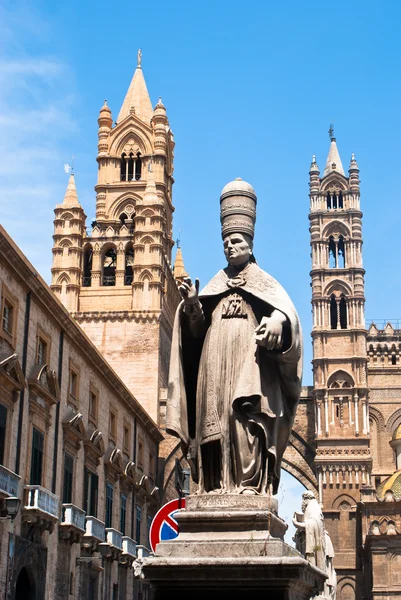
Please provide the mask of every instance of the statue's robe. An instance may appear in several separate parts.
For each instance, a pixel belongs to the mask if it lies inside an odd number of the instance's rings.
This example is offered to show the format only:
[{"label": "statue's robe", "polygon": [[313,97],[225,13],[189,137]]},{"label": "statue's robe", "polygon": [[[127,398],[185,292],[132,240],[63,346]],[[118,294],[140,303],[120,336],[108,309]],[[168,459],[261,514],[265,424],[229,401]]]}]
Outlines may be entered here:
[{"label": "statue's robe", "polygon": [[316,499],[308,500],[308,503],[304,513],[305,529],[305,554],[309,561],[323,571],[326,571],[326,538],[324,526],[324,521],[322,511],[319,503]]},{"label": "statue's robe", "polygon": [[[203,311],[195,319],[186,315],[183,301],[177,309],[172,340],[166,425],[167,431],[179,437],[192,456],[192,476],[200,482],[201,491],[221,490],[239,493],[250,487],[257,493],[266,493],[270,482],[276,494],[280,476],[281,460],[288,443],[299,397],[302,372],[302,342],[299,321],[293,304],[279,283],[253,263],[249,263],[241,272],[231,266],[217,273],[201,292],[199,298]],[[256,344],[255,329],[263,316],[269,316],[276,308],[288,318],[283,333],[283,345],[281,350],[270,351]]]}]

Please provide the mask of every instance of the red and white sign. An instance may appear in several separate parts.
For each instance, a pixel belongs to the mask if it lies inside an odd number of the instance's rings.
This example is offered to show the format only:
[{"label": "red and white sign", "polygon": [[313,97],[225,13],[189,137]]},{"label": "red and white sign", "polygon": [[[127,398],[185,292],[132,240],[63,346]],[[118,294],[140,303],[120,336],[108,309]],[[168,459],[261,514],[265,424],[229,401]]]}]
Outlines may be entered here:
[{"label": "red and white sign", "polygon": [[170,501],[160,508],[156,514],[151,524],[149,536],[150,545],[153,552],[156,552],[156,547],[159,542],[173,539],[177,537],[179,532],[179,528],[178,524],[174,518],[175,513],[179,510],[185,509],[186,502],[185,498],[179,498]]}]

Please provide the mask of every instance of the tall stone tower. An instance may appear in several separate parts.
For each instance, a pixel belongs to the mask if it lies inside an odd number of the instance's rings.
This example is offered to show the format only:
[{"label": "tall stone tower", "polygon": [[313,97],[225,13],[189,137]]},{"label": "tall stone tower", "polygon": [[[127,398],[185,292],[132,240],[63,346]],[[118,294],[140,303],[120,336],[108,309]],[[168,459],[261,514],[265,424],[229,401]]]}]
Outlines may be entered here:
[{"label": "tall stone tower", "polygon": [[[66,304],[84,330],[153,419],[160,424],[160,405],[166,394],[171,334],[174,312],[180,297],[171,267],[172,233],[172,199],[174,142],[163,103],[160,98],[153,110],[144,78],[139,50],[137,67],[114,126],[110,108],[104,102],[98,118],[98,178],[96,187],[96,218],[84,235],[81,245],[82,253],[74,266],[76,275],[77,301]],[[53,290],[64,300],[60,286],[60,273],[68,272],[67,260],[60,250],[56,249],[53,267]]]},{"label": "tall stone tower", "polygon": [[356,549],[356,505],[360,498],[360,488],[370,483],[371,461],[369,443],[369,420],[368,416],[366,332],[364,314],[364,270],[362,264],[362,215],[360,207],[359,169],[353,154],[349,168],[349,177],[345,175],[332,127],[330,131],[330,147],[322,178],[314,156],[310,169],[310,228],[312,265],[311,276],[313,319],[313,366],[316,419],[316,464],[320,500],[323,505],[327,528],[332,538],[336,553],[335,566],[339,580],[343,577],[349,578],[357,589],[361,584],[361,567]]},{"label": "tall stone tower", "polygon": [[68,310],[75,312],[78,308],[82,271],[82,250],[85,233],[85,224],[86,216],[83,209],[78,200],[75,182],[74,174],[71,174],[69,180],[63,203],[56,205],[54,222],[52,280],[51,288],[60,298]]}]

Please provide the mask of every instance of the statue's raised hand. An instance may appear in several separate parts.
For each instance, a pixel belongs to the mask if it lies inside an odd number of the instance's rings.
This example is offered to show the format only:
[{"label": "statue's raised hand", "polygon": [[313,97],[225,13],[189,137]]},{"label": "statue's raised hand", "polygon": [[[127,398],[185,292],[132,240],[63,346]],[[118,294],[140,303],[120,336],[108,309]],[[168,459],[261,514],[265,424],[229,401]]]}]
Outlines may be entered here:
[{"label": "statue's raised hand", "polygon": [[195,284],[193,284],[190,277],[186,277],[183,282],[179,287],[180,294],[186,305],[196,304],[198,301],[199,284],[199,280],[195,278]]},{"label": "statue's raised hand", "polygon": [[269,350],[278,350],[281,348],[283,339],[283,326],[287,319],[285,315],[280,311],[274,310],[270,317],[262,317],[260,324],[255,330],[257,344]]}]

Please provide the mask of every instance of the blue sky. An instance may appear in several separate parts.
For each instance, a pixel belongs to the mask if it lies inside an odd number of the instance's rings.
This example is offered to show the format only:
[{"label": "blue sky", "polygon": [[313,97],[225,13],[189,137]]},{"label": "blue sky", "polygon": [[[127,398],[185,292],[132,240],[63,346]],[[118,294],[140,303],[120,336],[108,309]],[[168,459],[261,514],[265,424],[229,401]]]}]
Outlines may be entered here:
[{"label": "blue sky", "polygon": [[310,269],[308,218],[308,170],[313,153],[322,171],[329,147],[328,128],[332,121],[345,170],[354,151],[361,171],[364,248],[366,275],[367,318],[400,318],[401,279],[399,265],[399,165],[401,153],[401,4],[397,1],[313,2],[219,1],[185,2],[181,1],[117,4],[101,1],[37,2],[0,1],[0,175],[2,183],[1,222],[47,281],[50,275],[54,204],[61,202],[68,181],[62,167],[74,153],[78,195],[90,220],[94,217],[98,112],[106,97],[115,119],[135,69],[137,49],[143,48],[143,69],[153,104],[161,94],[175,137],[175,234],[180,234],[186,269],[204,283],[224,264],[219,231],[219,195],[222,187],[238,175],[252,184],[259,195],[255,247],[258,263],[284,285],[299,311],[305,335],[305,384],[312,384],[310,369],[311,352]]}]

